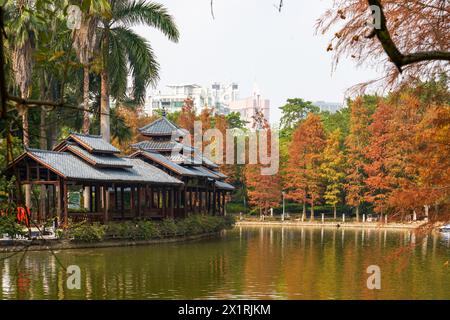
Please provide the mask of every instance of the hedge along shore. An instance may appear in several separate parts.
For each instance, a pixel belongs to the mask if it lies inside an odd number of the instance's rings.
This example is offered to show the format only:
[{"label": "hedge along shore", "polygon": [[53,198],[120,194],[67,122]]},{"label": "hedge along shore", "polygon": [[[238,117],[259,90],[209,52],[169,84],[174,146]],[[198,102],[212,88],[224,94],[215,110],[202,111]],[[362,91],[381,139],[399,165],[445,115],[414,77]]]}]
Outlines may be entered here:
[{"label": "hedge along shore", "polygon": [[235,226],[288,226],[296,227],[294,226],[309,227],[316,227],[339,228],[359,228],[382,229],[416,229],[426,224],[426,222],[419,222],[407,224],[395,223],[387,223],[389,224],[381,223],[359,223],[351,222],[347,223],[337,222],[306,222],[294,221],[296,222],[287,221],[283,222],[271,221],[263,222],[265,221],[236,221]]},{"label": "hedge along shore", "polygon": [[79,249],[98,248],[119,247],[148,245],[168,243],[173,243],[198,240],[217,237],[224,231],[186,236],[163,238],[144,240],[128,240],[124,239],[112,240],[108,240],[97,242],[78,242],[71,240],[48,239],[44,240],[40,239],[32,240],[7,240],[8,244],[4,245],[0,245],[0,253],[16,252],[23,251],[25,247],[29,245],[27,251],[45,251],[50,249],[53,250]]}]

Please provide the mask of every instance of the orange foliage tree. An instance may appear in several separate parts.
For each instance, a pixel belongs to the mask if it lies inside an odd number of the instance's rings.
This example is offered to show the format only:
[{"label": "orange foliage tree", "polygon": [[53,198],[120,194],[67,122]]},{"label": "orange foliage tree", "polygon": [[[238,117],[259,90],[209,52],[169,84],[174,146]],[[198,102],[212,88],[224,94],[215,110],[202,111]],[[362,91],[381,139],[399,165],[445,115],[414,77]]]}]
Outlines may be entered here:
[{"label": "orange foliage tree", "polygon": [[[334,51],[334,63],[338,62],[341,57],[352,57],[359,64],[377,64],[385,68],[386,76],[381,79],[387,88],[391,88],[401,82],[408,83],[413,79],[419,79],[430,78],[437,74],[449,72],[450,48],[450,25],[448,0],[409,0],[338,0],[333,2],[333,7],[325,12],[319,19],[316,26],[317,30],[322,33],[335,33],[326,51]],[[381,10],[375,11],[378,21],[374,21],[370,6],[375,6]],[[364,83],[364,87],[378,81]]]},{"label": "orange foliage tree", "polygon": [[319,170],[322,157],[321,155],[326,144],[325,132],[320,118],[317,114],[309,113],[305,120],[300,123],[293,133],[288,159],[288,163],[286,168],[285,185],[287,193],[287,197],[297,202],[303,203],[303,207],[304,215],[306,210],[305,203],[311,204],[311,215],[310,219],[314,221],[314,206],[320,199],[322,188],[321,178]]},{"label": "orange foliage tree", "polygon": [[365,179],[366,175],[364,169],[365,161],[365,149],[368,145],[369,135],[368,127],[370,123],[370,112],[362,97],[359,97],[349,105],[351,110],[350,119],[350,133],[345,140],[345,144],[347,153],[346,180],[344,187],[346,191],[346,203],[355,208],[357,221],[359,218],[360,205],[364,202],[365,184]]}]

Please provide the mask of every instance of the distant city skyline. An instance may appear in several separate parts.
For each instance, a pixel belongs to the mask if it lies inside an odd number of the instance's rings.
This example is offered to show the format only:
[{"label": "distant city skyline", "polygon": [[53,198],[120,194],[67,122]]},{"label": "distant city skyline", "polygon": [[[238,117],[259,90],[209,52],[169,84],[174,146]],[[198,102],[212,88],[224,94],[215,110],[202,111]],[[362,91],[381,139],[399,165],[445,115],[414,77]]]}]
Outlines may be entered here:
[{"label": "distant city skyline", "polygon": [[278,108],[284,104],[288,98],[300,98],[311,101],[322,101],[345,104],[345,91],[355,84],[375,78],[379,75],[375,70],[358,67],[349,59],[342,59],[336,69],[332,72],[332,52],[325,51],[332,35],[315,35],[314,23],[332,4],[331,0],[310,2],[302,1],[285,1],[282,11],[278,12],[274,6],[274,0],[249,0],[245,1],[231,0],[214,0],[215,19],[211,17],[209,1],[192,0],[188,1],[174,0],[159,1],[164,4],[177,23],[181,35],[179,43],[172,43],[156,30],[140,28],[136,28],[137,32],[149,41],[160,64],[160,79],[156,88],[163,88],[170,84],[187,82],[207,84],[217,81],[228,83],[234,81],[238,83],[242,98],[251,95],[253,83],[257,83],[265,97],[270,100],[271,123],[278,123],[281,114]]}]

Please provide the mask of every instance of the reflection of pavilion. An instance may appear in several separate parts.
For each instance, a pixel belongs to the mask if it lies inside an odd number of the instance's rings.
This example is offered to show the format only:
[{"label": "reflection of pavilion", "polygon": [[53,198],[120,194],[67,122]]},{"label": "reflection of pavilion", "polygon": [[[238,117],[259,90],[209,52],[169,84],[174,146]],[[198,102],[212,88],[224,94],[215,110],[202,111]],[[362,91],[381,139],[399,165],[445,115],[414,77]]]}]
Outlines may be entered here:
[{"label": "reflection of pavilion", "polygon": [[[66,224],[70,218],[76,220],[85,219],[106,222],[110,220],[120,220],[140,218],[173,218],[184,217],[191,213],[225,214],[225,194],[235,189],[224,181],[226,176],[217,171],[217,165],[181,142],[187,131],[178,127],[164,116],[139,130],[148,139],[131,146],[137,151],[128,157],[119,157],[120,150],[105,141],[99,136],[72,133],[55,147],[53,151],[34,149],[28,149],[8,167],[6,174],[10,177],[17,173],[19,185],[43,186],[46,196],[45,212],[40,212],[38,203],[30,204],[38,220],[56,215]],[[82,188],[87,190],[82,200],[85,209],[69,210],[69,191],[79,192]],[[11,194],[13,200],[18,200],[18,194]]]}]

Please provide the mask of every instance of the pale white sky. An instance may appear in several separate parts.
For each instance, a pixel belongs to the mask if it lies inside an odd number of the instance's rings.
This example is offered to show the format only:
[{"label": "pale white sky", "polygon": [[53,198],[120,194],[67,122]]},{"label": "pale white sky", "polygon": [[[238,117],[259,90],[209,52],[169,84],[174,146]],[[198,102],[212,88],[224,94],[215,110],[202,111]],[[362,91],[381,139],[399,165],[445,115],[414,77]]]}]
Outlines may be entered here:
[{"label": "pale white sky", "polygon": [[331,4],[332,0],[284,0],[284,6],[280,14],[275,7],[280,0],[214,0],[215,20],[210,14],[210,0],[154,0],[165,5],[174,17],[181,34],[180,41],[175,44],[169,41],[160,33],[153,29],[138,27],[137,32],[149,40],[161,66],[159,88],[163,89],[166,85],[176,83],[197,83],[203,85],[208,85],[213,82],[237,82],[240,87],[240,98],[250,96],[254,81],[259,85],[262,95],[271,100],[271,123],[276,122],[280,118],[279,106],[283,105],[287,98],[297,97],[313,101],[322,100],[332,102],[344,102],[345,90],[354,84],[377,77],[376,70],[357,68],[351,60],[341,60],[336,71],[332,72],[332,54],[325,51],[332,35],[315,35],[314,25],[317,19]]}]

